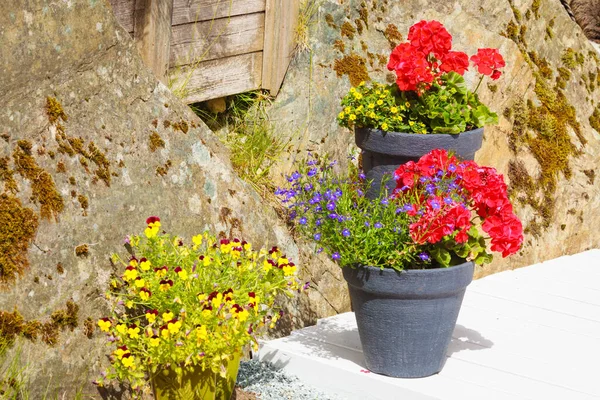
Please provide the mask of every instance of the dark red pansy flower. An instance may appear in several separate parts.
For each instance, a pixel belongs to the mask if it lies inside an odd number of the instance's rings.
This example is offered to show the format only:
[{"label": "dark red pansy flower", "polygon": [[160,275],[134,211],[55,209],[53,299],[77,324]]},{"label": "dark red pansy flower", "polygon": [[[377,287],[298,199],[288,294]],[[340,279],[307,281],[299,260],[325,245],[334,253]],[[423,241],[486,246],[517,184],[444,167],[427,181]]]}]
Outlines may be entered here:
[{"label": "dark red pansy flower", "polygon": [[151,217],[147,218],[146,223],[148,225],[155,222],[160,222],[160,218],[156,216],[149,216]]}]

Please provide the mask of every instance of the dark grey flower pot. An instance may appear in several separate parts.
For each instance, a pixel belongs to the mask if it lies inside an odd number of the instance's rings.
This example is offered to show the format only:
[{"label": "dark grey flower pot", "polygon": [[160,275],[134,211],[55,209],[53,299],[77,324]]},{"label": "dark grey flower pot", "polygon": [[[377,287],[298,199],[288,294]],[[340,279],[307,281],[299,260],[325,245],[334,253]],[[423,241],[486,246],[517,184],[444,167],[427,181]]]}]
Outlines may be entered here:
[{"label": "dark grey flower pot", "polygon": [[[483,137],[483,127],[458,134],[423,134],[388,132],[366,128],[355,128],[355,143],[362,151],[362,159],[363,169],[367,179],[374,181],[367,192],[367,198],[373,199],[379,195],[381,188],[381,181],[385,173],[392,176],[394,171],[401,165],[409,161],[416,161],[421,157],[434,149],[444,149],[453,151],[456,155],[465,160],[473,160],[476,152],[481,148]],[[389,191],[395,189],[395,183],[392,177],[386,184]]]},{"label": "dark grey flower pot", "polygon": [[367,368],[372,372],[394,377],[411,378],[424,377],[437,373],[442,369],[466,288],[472,280],[474,267],[471,261],[454,267],[422,270],[407,270],[399,273],[391,269],[381,270],[373,267],[343,268],[343,273],[348,285]]}]

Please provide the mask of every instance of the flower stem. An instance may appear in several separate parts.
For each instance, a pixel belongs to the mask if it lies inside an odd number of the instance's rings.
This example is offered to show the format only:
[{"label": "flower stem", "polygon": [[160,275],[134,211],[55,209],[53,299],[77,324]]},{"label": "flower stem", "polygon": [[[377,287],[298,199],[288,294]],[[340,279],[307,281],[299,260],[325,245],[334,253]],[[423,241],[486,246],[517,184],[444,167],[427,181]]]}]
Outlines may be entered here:
[{"label": "flower stem", "polygon": [[475,93],[473,94],[477,93],[478,88],[479,88],[484,77],[484,75],[481,75],[481,77],[476,88],[475,89],[473,93]]}]

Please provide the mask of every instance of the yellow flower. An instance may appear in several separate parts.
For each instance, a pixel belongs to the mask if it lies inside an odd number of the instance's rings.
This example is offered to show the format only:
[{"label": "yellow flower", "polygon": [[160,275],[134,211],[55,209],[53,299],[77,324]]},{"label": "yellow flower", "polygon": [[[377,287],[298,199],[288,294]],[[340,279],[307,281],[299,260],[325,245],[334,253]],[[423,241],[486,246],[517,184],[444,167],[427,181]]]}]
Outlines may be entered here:
[{"label": "yellow flower", "polygon": [[208,338],[208,333],[206,327],[203,325],[197,328],[196,329],[196,334],[198,341],[199,342]]},{"label": "yellow flower", "polygon": [[209,309],[203,309],[201,313],[204,318],[207,318],[211,316],[211,310]]},{"label": "yellow flower", "polygon": [[374,119],[376,118],[376,114],[373,112],[372,111],[369,115],[370,118]]},{"label": "yellow flower", "polygon": [[192,241],[194,245],[194,248],[196,248],[201,245],[203,241],[203,237],[202,234],[198,234],[198,235],[193,236]]},{"label": "yellow flower", "polygon": [[121,360],[121,361],[125,367],[132,369],[135,369],[135,360],[133,356],[129,355],[130,356],[124,357]]},{"label": "yellow flower", "polygon": [[148,289],[144,288],[142,288],[139,293],[140,298],[144,301],[146,301],[151,297],[151,293]]},{"label": "yellow flower", "polygon": [[134,304],[132,300],[128,300],[125,304],[126,308],[133,308]]},{"label": "yellow flower", "polygon": [[181,321],[177,321],[173,322],[169,322],[167,325],[167,329],[168,328],[170,334],[174,334],[178,332],[179,332],[180,329],[182,324]]},{"label": "yellow flower", "polygon": [[378,100],[377,103],[377,105],[382,105],[383,104],[383,100]]},{"label": "yellow flower", "polygon": [[362,94],[358,93],[355,93],[354,95],[355,99],[360,100],[363,98]]},{"label": "yellow flower", "polygon": [[350,90],[350,93],[355,93],[356,91],[356,90],[353,86]]},{"label": "yellow flower", "polygon": [[151,267],[151,262],[145,259],[142,259],[141,263],[140,261],[140,268],[144,271],[148,271]]},{"label": "yellow flower", "polygon": [[362,111],[364,107],[363,106],[362,104],[360,105],[356,108],[357,113],[358,112]]},{"label": "yellow flower", "polygon": [[111,323],[108,319],[104,318],[98,321],[98,326],[100,327],[101,331],[108,332],[112,324]]},{"label": "yellow flower", "polygon": [[381,126],[381,128],[383,131],[387,131],[388,130],[388,126],[387,123],[383,123]]},{"label": "yellow flower", "polygon": [[244,309],[243,309],[240,311],[235,313],[236,318],[241,322],[242,322],[246,321],[249,315],[248,311]]},{"label": "yellow flower", "polygon": [[163,337],[163,338],[167,339],[169,336],[169,331],[166,327],[165,329],[161,329],[161,334]]},{"label": "yellow flower", "polygon": [[155,269],[156,276],[159,278],[166,276],[167,272],[167,268],[165,265],[164,267]]},{"label": "yellow flower", "polygon": [[136,267],[138,265],[138,261],[135,259],[131,259],[129,263],[130,266]]},{"label": "yellow flower", "polygon": [[263,265],[265,272],[269,272],[273,267],[273,266],[269,261],[265,259],[265,262],[264,260]]},{"label": "yellow flower", "polygon": [[280,266],[284,265],[289,264],[289,260],[287,258],[283,257],[282,257],[277,260],[278,267],[279,266]]},{"label": "yellow flower", "polygon": [[127,267],[124,273],[123,279],[126,281],[131,281],[137,278],[138,274],[138,271],[132,266],[128,266],[130,267]]},{"label": "yellow flower", "polygon": [[176,267],[178,268],[175,268],[175,272],[176,272],[180,279],[185,280],[189,279],[188,278],[188,272],[180,267]]},{"label": "yellow flower", "polygon": [[284,276],[289,276],[294,275],[294,274],[296,271],[296,266],[293,266],[287,265],[282,268],[284,273]]},{"label": "yellow flower", "polygon": [[409,108],[410,108],[410,103],[407,101],[405,104],[406,107]]},{"label": "yellow flower", "polygon": [[344,112],[348,114],[351,112],[351,107],[347,107],[349,106],[345,107]]},{"label": "yellow flower", "polygon": [[123,355],[128,354],[129,352],[125,346],[117,348],[118,349],[114,351],[114,354],[119,360],[123,358]]},{"label": "yellow flower", "polygon": [[390,93],[391,92],[387,89],[385,89],[383,93],[385,94],[383,95],[389,95]]},{"label": "yellow flower", "polygon": [[355,114],[351,114],[349,117],[350,120],[352,121],[356,120],[356,116]]},{"label": "yellow flower", "polygon": [[365,85],[365,81],[361,81],[359,84],[359,86],[364,86]]},{"label": "yellow flower", "polygon": [[170,321],[173,320],[174,316],[174,314],[172,312],[168,311],[162,314],[162,318],[165,323]]},{"label": "yellow flower", "polygon": [[145,316],[149,323],[151,323],[155,322],[157,313],[152,312],[149,311],[145,313]]},{"label": "yellow flower", "polygon": [[409,124],[411,127],[414,126],[415,122],[411,120],[410,122],[409,120]]},{"label": "yellow flower", "polygon": [[243,249],[248,252],[252,250],[252,246],[251,243],[246,242],[242,242],[243,246]]},{"label": "yellow flower", "polygon": [[149,341],[150,346],[155,347],[159,346],[160,342],[160,337],[158,336],[154,336],[150,338]]},{"label": "yellow flower", "polygon": [[345,115],[343,111],[339,113],[338,116],[339,119],[343,119]]},{"label": "yellow flower", "polygon": [[127,326],[124,324],[120,324],[116,326],[116,328],[117,332],[123,335],[124,334],[127,332]]},{"label": "yellow flower", "polygon": [[158,222],[159,226],[155,228],[153,227],[148,226],[145,230],[144,232],[147,238],[153,238],[157,236],[159,232],[160,226],[160,222],[159,224]]},{"label": "yellow flower", "polygon": [[222,293],[218,293],[211,301],[212,305],[213,308],[218,309],[222,303],[223,299],[223,295]]},{"label": "yellow flower", "polygon": [[137,278],[135,281],[135,286],[139,288],[140,288],[144,287],[145,283],[145,280],[141,278]]},{"label": "yellow flower", "polygon": [[392,113],[396,113],[398,112],[398,108],[396,107],[391,107],[390,112]]},{"label": "yellow flower", "polygon": [[139,338],[139,336],[140,328],[136,326],[133,327],[128,329],[128,331],[127,331],[130,338],[133,339]]},{"label": "yellow flower", "polygon": [[370,103],[368,106],[369,109],[372,109],[376,106],[375,105],[374,103]]}]

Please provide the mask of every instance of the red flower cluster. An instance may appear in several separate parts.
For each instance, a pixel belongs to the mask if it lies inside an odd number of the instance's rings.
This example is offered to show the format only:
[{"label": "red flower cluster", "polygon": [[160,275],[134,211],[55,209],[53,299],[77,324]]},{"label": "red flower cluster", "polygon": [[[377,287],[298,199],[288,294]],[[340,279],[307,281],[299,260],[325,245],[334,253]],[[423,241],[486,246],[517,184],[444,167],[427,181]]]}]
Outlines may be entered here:
[{"label": "red flower cluster", "polygon": [[[397,78],[397,85],[401,91],[415,91],[427,89],[432,82],[442,74],[453,71],[462,75],[469,69],[469,56],[463,52],[451,51],[452,43],[452,37],[441,23],[437,21],[422,21],[414,24],[409,30],[408,42],[399,44],[392,52],[387,67],[391,71],[395,71]],[[471,61],[477,66],[479,72],[485,75],[491,75],[492,79],[498,79],[501,73],[498,69],[505,66],[504,61],[496,49],[479,49],[477,54],[471,57]]]},{"label": "red flower cluster", "polygon": [[494,80],[498,79],[501,75],[499,69],[505,66],[505,62],[502,56],[497,49],[483,48],[479,49],[476,55],[471,56],[471,60],[477,67],[479,73],[490,76]]},{"label": "red flower cluster", "polygon": [[494,168],[478,166],[474,161],[460,162],[455,156],[449,156],[446,150],[436,149],[424,156],[416,163],[412,161],[400,166],[394,174],[397,183],[396,196],[400,199],[408,199],[413,193],[413,202],[405,204],[404,210],[416,219],[410,226],[410,235],[415,242],[421,244],[434,244],[440,242],[446,236],[452,237],[456,243],[465,243],[470,238],[468,233],[472,226],[471,216],[474,211],[481,220],[481,228],[491,237],[491,250],[501,252],[503,257],[516,253],[519,249],[523,240],[522,224],[514,213],[507,194],[507,187],[502,177]]}]

